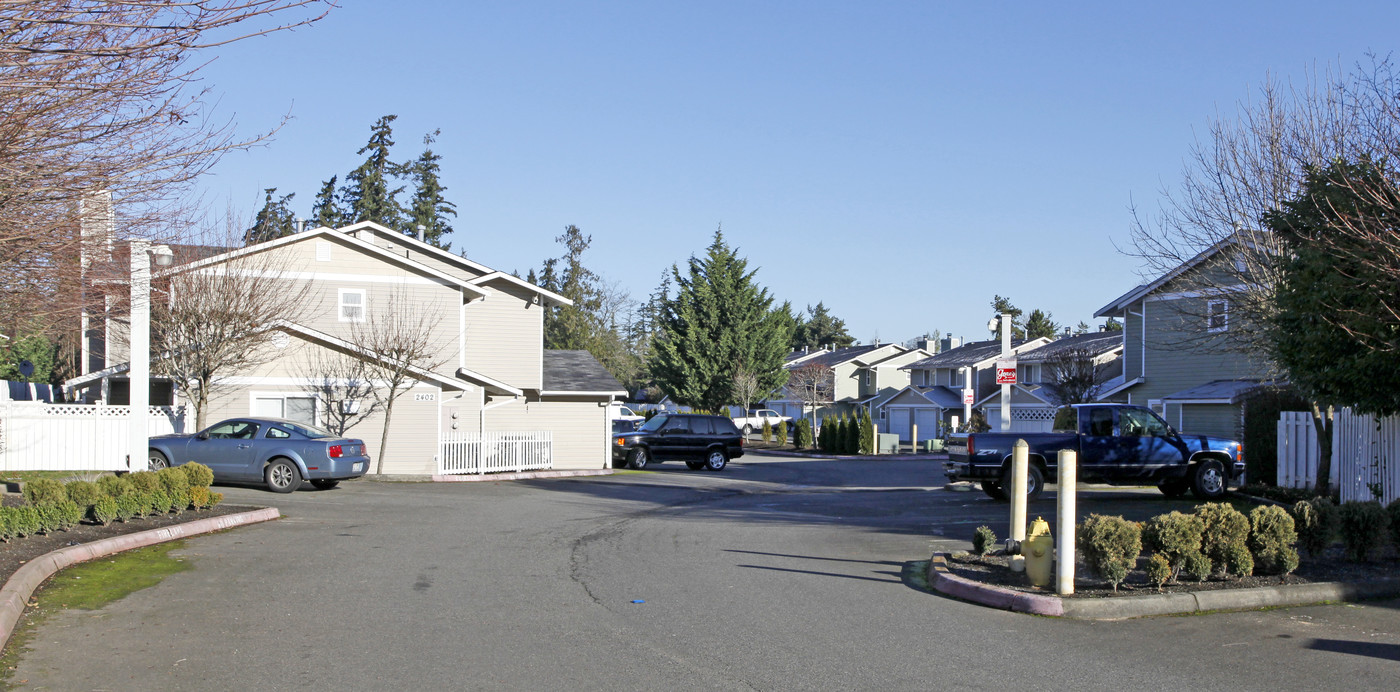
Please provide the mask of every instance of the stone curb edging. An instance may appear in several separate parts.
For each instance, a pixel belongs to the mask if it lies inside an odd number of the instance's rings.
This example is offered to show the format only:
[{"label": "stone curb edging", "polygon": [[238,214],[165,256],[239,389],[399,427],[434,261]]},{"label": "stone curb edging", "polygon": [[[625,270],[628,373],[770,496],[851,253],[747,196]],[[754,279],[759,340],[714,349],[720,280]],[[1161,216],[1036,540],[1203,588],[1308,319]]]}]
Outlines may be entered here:
[{"label": "stone curb edging", "polygon": [[40,584],[53,574],[71,565],[129,550],[188,537],[276,519],[280,517],[280,511],[274,507],[213,517],[171,526],[128,534],[63,548],[47,553],[21,566],[0,589],[0,648],[5,645],[26,608],[29,598]]},{"label": "stone curb edging", "polygon": [[1092,620],[1113,620],[1164,615],[1173,615],[1284,606],[1298,606],[1325,602],[1354,601],[1400,596],[1400,580],[1371,583],[1352,583],[1332,582],[1182,593],[1173,593],[1094,599],[1064,599],[1054,595],[1032,594],[981,583],[952,574],[947,567],[946,553],[935,553],[930,561],[927,576],[929,585],[939,592],[975,603],[1018,612],[1055,617]]},{"label": "stone curb edging", "polygon": [[582,477],[612,475],[617,471],[613,469],[585,469],[579,470],[545,471],[483,474],[443,475],[431,475],[430,479],[434,482],[481,482],[556,478]]}]

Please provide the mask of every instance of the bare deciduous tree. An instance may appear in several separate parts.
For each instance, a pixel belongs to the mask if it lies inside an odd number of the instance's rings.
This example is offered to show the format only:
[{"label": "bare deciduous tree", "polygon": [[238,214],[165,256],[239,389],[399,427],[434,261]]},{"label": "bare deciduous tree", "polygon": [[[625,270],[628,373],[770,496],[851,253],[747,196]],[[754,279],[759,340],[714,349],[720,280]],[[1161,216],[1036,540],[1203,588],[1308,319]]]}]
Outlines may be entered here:
[{"label": "bare deciduous tree", "polygon": [[733,378],[732,392],[737,401],[741,404],[743,411],[742,415],[747,416],[751,405],[760,395],[760,382],[758,376],[741,365],[735,372]]},{"label": "bare deciduous tree", "polygon": [[[75,334],[74,320],[83,307],[83,283],[110,277],[81,262],[85,226],[117,229],[123,237],[170,238],[171,229],[189,227],[199,208],[189,199],[194,181],[226,152],[255,145],[271,133],[235,138],[230,122],[217,120],[209,104],[209,87],[199,84],[199,72],[209,59],[208,50],[235,41],[308,24],[319,19],[330,5],[326,0],[187,0],[179,3],[142,0],[80,0],[58,3],[41,0],[7,0],[0,4],[0,102],[5,105],[0,127],[0,219],[0,324],[13,327],[22,316],[52,333]],[[116,203],[111,207],[90,204],[95,194],[110,192]],[[102,233],[99,243],[113,239]]]},{"label": "bare deciduous tree", "polygon": [[1105,381],[1105,370],[1096,363],[1096,354],[1093,349],[1083,348],[1065,348],[1057,351],[1044,362],[1045,380],[1054,387],[1056,403],[1063,406],[1090,402],[1094,400]]},{"label": "bare deciduous tree", "polygon": [[313,349],[305,354],[300,369],[305,383],[302,388],[324,404],[326,429],[337,435],[341,436],[380,409],[380,402],[374,395],[374,387],[367,373],[367,367],[363,359],[354,355],[329,349]]},{"label": "bare deciduous tree", "polygon": [[790,369],[787,386],[789,394],[803,402],[804,410],[810,410],[813,429],[816,430],[816,410],[821,404],[831,402],[834,390],[834,374],[832,369],[813,363]]},{"label": "bare deciduous tree", "polygon": [[347,340],[358,348],[377,357],[364,360],[365,374],[373,385],[371,392],[384,416],[376,473],[383,473],[394,403],[417,381],[416,372],[435,370],[443,364],[445,350],[436,334],[440,317],[429,312],[402,291],[370,303],[362,322],[353,323]]}]

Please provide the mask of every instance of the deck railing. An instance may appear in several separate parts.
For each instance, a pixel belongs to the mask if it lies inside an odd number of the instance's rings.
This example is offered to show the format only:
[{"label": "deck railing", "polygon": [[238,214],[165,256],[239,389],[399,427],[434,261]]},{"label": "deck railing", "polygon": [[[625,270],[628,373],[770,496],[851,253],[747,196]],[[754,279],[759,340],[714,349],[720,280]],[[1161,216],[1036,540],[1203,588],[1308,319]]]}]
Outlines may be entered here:
[{"label": "deck railing", "polygon": [[490,432],[486,433],[464,432],[446,434],[441,441],[438,459],[438,473],[443,475],[501,473],[552,469],[552,433],[547,431],[528,432]]}]

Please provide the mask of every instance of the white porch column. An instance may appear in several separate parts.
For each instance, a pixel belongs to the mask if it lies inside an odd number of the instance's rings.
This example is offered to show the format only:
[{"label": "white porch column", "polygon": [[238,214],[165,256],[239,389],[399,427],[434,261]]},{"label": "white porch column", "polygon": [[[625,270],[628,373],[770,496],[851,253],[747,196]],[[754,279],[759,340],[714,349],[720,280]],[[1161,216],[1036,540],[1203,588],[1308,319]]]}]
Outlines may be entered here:
[{"label": "white porch column", "polygon": [[150,263],[148,241],[133,239],[130,243],[130,261],[131,271],[130,294],[131,314],[130,319],[129,422],[128,471],[145,470],[148,466],[148,429],[150,362]]}]

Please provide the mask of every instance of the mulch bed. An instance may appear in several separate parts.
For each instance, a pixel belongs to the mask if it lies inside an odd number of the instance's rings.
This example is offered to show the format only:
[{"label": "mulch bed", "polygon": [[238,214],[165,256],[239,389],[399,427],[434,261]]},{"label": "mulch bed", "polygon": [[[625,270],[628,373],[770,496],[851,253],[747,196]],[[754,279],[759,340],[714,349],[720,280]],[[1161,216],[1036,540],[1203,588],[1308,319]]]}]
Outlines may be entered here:
[{"label": "mulch bed", "polygon": [[[1363,564],[1345,560],[1340,546],[1334,546],[1319,560],[1303,555],[1299,569],[1287,576],[1261,575],[1239,578],[1212,577],[1204,582],[1196,582],[1184,576],[1175,584],[1167,583],[1160,593],[1183,593],[1227,589],[1328,582],[1344,582],[1363,583],[1400,579],[1400,560],[1393,553]],[[980,557],[966,553],[955,553],[947,559],[948,568],[955,575],[979,582],[1027,593],[1050,595],[1055,594],[1054,587],[1029,587],[1024,574],[1010,572],[1006,555],[992,554]],[[1132,570],[1116,592],[1107,583],[1089,576],[1081,563],[1076,571],[1075,593],[1065,598],[1099,598],[1159,594],[1157,587],[1148,580],[1142,568],[1146,563],[1146,556],[1138,560],[1138,569]]]},{"label": "mulch bed", "polygon": [[[88,543],[112,537],[175,525],[203,519],[259,509],[255,507],[221,504],[215,508],[201,511],[187,510],[178,515],[170,514],[134,519],[125,523],[115,522],[107,526],[83,523],[68,530],[14,539],[7,543],[0,543],[0,585],[9,580],[10,576],[24,564],[49,552],[70,546]],[[5,494],[2,501],[6,505],[17,505],[23,503],[23,498],[15,494]]]}]

